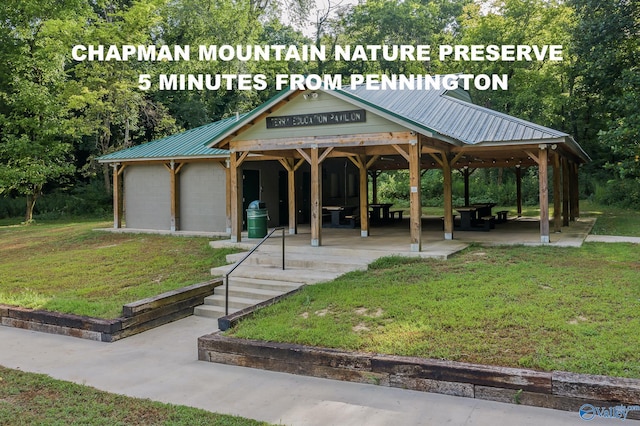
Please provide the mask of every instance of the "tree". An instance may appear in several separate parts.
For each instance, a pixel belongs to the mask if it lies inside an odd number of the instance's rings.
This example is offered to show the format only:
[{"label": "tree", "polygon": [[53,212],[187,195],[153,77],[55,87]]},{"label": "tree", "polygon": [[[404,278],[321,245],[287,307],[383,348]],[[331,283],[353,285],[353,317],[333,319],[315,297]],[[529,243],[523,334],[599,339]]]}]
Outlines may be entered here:
[{"label": "tree", "polygon": [[572,79],[569,73],[573,66],[573,59],[567,51],[568,46],[571,42],[571,30],[574,20],[573,11],[560,0],[541,1],[537,0],[505,0],[491,3],[492,7],[485,10],[478,4],[473,4],[466,7],[460,20],[461,30],[457,43],[468,45],[563,45],[563,61],[496,61],[466,62],[458,64],[452,64],[450,70],[478,74],[506,74],[509,79],[509,91],[471,91],[475,102],[488,107],[560,130],[571,131],[572,123],[567,118],[568,103],[571,95]]},{"label": "tree", "polygon": [[[77,94],[71,98],[75,109],[84,120],[86,137],[94,141],[93,155],[83,168],[84,174],[92,175],[96,173],[96,164],[93,160],[95,156],[101,156],[176,131],[175,122],[164,106],[154,101],[151,94],[138,89],[139,75],[148,72],[149,64],[135,60],[129,61],[87,61],[74,65],[72,72],[77,84]],[[126,44],[141,45],[152,45],[156,42],[153,38],[154,32],[158,32],[164,0],[134,1],[129,4],[119,4],[115,2],[107,2],[96,6],[96,11],[92,18],[92,25],[87,26],[82,38],[82,44],[89,45],[121,46]],[[111,193],[110,172],[107,164],[103,164],[101,169],[105,190]]]},{"label": "tree", "polygon": [[[239,45],[308,44],[308,40],[290,27],[284,26],[277,18],[269,19],[270,14],[268,9],[252,10],[256,2],[224,0],[213,2],[206,0],[185,0],[178,2],[172,2],[163,10],[162,37],[163,43],[171,45]],[[154,99],[165,105],[180,125],[186,128],[195,127],[249,110],[265,101],[274,94],[273,90],[253,91],[227,90],[225,86],[217,90],[193,91],[167,91],[154,93]],[[306,64],[282,61],[241,61],[236,59],[229,61],[200,61],[196,60],[159,64],[154,72],[177,74],[265,74],[268,78],[278,73],[306,73]],[[275,8],[276,3],[268,3]]]},{"label": "tree", "polygon": [[[340,44],[375,45],[399,45],[403,44],[416,45],[436,45],[449,38],[457,30],[457,17],[462,11],[464,5],[472,0],[370,0],[358,4],[346,13],[342,21]],[[344,74],[357,73],[379,73],[388,74],[431,73],[438,72],[430,62],[422,63],[407,61],[363,61],[334,64],[336,71]]]},{"label": "tree", "polygon": [[604,164],[622,178],[632,177],[640,178],[640,169],[638,159],[640,152],[639,138],[640,126],[640,96],[638,92],[640,81],[640,4],[632,0],[611,0],[606,2],[594,0],[572,0],[568,2],[575,8],[578,20],[575,27],[573,51],[577,59],[575,72],[577,79],[576,96],[584,107],[582,113],[588,133],[584,135],[598,153],[601,160],[597,163]]},{"label": "tree", "polygon": [[629,69],[623,71],[620,77],[614,83],[620,94],[607,102],[612,112],[612,117],[608,124],[607,130],[602,130],[599,134],[599,140],[605,145],[611,147],[614,159],[609,165],[621,179],[632,178],[640,181],[640,93],[638,89],[640,85],[640,74],[638,66],[634,66]]},{"label": "tree", "polygon": [[32,221],[35,203],[45,184],[57,181],[74,171],[72,160],[72,144],[76,137],[75,121],[69,109],[66,93],[68,80],[64,69],[67,61],[67,46],[79,32],[83,8],[81,4],[69,1],[61,5],[55,1],[4,1],[0,7],[0,51],[3,57],[2,72],[0,79],[0,162],[0,194],[16,192],[27,197],[25,222]]}]

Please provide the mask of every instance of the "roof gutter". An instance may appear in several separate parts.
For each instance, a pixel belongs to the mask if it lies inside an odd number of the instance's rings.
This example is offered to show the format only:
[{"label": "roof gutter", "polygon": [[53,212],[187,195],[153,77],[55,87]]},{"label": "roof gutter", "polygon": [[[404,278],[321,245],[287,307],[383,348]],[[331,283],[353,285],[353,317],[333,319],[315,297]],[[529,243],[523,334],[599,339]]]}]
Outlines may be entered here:
[{"label": "roof gutter", "polygon": [[176,161],[203,160],[209,159],[213,160],[220,159],[227,159],[230,155],[216,154],[218,155],[182,156],[154,157],[134,158],[122,158],[98,159],[98,163],[104,164],[117,163],[133,163],[156,162]]},{"label": "roof gutter", "polygon": [[565,144],[569,149],[572,152],[585,163],[591,162],[591,158],[586,153],[571,136],[562,136],[564,137],[521,140],[499,141],[488,141],[464,145],[469,148],[478,147],[480,148],[485,147],[504,147],[505,143],[507,143],[511,146],[543,144]]}]

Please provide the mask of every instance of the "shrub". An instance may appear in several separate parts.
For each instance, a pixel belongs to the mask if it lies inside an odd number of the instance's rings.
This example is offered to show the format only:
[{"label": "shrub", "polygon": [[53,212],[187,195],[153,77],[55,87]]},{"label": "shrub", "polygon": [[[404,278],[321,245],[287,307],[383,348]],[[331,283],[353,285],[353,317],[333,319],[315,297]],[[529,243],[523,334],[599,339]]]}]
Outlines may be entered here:
[{"label": "shrub", "polygon": [[590,198],[593,201],[597,204],[625,208],[640,209],[640,180],[636,179],[628,179],[626,180],[616,179],[601,183],[596,183],[594,192]]},{"label": "shrub", "polygon": [[[87,183],[80,183],[69,189],[56,189],[39,197],[34,210],[35,219],[57,219],[67,216],[103,216],[111,212],[111,196],[105,192],[99,181]],[[25,214],[26,202],[24,197],[2,197],[0,201],[0,218],[10,218],[21,217]]]}]

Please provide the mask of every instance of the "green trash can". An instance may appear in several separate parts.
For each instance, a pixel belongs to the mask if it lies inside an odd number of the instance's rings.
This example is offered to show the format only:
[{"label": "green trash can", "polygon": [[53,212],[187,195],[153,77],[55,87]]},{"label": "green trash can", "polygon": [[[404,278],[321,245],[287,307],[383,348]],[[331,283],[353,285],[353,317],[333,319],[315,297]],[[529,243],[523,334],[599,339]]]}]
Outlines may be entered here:
[{"label": "green trash can", "polygon": [[267,234],[267,229],[268,213],[265,204],[257,200],[251,202],[246,210],[247,214],[247,224],[248,238],[264,238]]}]

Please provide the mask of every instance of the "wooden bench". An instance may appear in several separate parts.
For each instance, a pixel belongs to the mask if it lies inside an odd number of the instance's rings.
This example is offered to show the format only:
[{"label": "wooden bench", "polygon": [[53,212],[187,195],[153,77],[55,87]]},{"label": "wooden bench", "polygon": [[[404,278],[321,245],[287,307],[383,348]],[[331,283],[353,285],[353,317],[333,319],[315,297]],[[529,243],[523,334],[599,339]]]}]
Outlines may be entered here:
[{"label": "wooden bench", "polygon": [[507,219],[508,211],[506,210],[502,211],[498,211],[496,212],[497,216],[496,223],[503,223],[507,221]]},{"label": "wooden bench", "polygon": [[348,223],[346,226],[346,227],[355,228],[356,224],[359,220],[359,215],[355,214],[351,214],[353,215],[346,215],[345,214],[344,219],[348,221]]},{"label": "wooden bench", "polygon": [[394,220],[396,219],[401,221],[403,218],[403,216],[404,210],[391,210],[389,211],[390,217],[393,221]]},{"label": "wooden bench", "polygon": [[494,216],[484,216],[480,218],[481,224],[484,228],[493,229],[495,228],[495,223],[496,217]]}]

